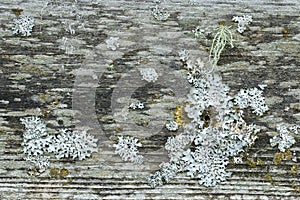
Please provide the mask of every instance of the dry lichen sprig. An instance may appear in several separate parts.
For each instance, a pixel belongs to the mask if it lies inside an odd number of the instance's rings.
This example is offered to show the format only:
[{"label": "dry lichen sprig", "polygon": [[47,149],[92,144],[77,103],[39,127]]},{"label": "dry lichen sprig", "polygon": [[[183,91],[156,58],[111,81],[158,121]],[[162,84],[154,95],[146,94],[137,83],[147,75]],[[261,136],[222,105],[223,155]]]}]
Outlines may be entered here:
[{"label": "dry lichen sprig", "polygon": [[233,44],[233,39],[231,31],[230,32],[229,27],[226,26],[222,23],[220,23],[220,25],[217,29],[217,33],[216,33],[212,42],[212,43],[210,51],[210,56],[209,58],[212,63],[213,67],[212,65],[213,70],[215,65],[216,67],[218,60],[219,62],[220,55],[227,43],[229,43],[232,48],[234,47]]}]

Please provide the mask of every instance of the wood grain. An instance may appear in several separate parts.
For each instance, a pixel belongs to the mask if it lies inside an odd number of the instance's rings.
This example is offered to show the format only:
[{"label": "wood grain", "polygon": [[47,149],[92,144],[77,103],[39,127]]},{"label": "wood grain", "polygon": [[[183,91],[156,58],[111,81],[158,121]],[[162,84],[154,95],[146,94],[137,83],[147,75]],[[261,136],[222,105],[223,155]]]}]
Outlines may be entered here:
[{"label": "wood grain", "polygon": [[[296,138],[297,142],[290,150],[296,154],[297,162],[286,160],[275,166],[273,159],[277,150],[269,146],[269,139],[273,134],[277,123],[299,124],[300,77],[299,58],[300,53],[299,11],[300,3],[296,0],[229,1],[213,0],[198,0],[193,6],[186,1],[166,0],[161,5],[171,15],[167,21],[157,21],[151,15],[151,8],[155,5],[152,1],[126,0],[79,0],[73,9],[71,1],[65,1],[65,7],[61,4],[47,4],[39,0],[0,0],[0,50],[1,54],[0,69],[0,199],[177,199],[271,199],[300,199],[300,188],[299,173],[290,173],[294,164],[299,165],[299,134]],[[252,167],[245,161],[241,164],[229,166],[228,171],[233,172],[233,176],[216,187],[210,188],[199,186],[196,179],[190,179],[183,174],[179,175],[167,185],[152,190],[146,183],[145,177],[159,168],[160,162],[169,160],[163,146],[171,134],[162,126],[173,117],[173,110],[184,100],[188,85],[184,83],[184,72],[178,57],[178,51],[186,49],[191,51],[192,56],[207,59],[209,47],[214,31],[221,20],[233,29],[238,25],[231,21],[233,15],[252,15],[254,20],[242,35],[235,33],[235,47],[224,50],[219,63],[224,82],[235,92],[242,88],[255,87],[259,84],[266,84],[265,94],[270,110],[261,118],[246,116],[247,122],[255,122],[264,128],[256,143],[249,151],[248,157],[255,160],[259,158],[264,161],[264,165]],[[28,171],[29,165],[24,161],[21,147],[23,126],[19,122],[20,117],[39,115],[46,123],[50,133],[54,134],[61,128],[90,128],[89,132],[98,138],[99,151],[86,161],[52,160],[51,168],[66,168],[70,173],[66,178],[60,179],[50,178],[50,169],[38,176],[29,176]],[[146,161],[140,166],[124,162],[115,154],[112,146],[116,141],[116,136],[122,134],[135,136],[140,139],[144,146],[141,151]],[[29,14],[35,18],[36,24],[30,37],[12,35],[13,20],[16,16],[12,9],[22,9],[24,14]],[[127,121],[116,115],[127,102],[126,98],[132,97],[146,102],[146,109],[141,112],[130,112]],[[156,67],[160,75],[158,82],[150,84],[142,81],[138,71],[139,67]],[[115,51],[107,49],[105,41],[111,37],[119,37],[120,47]],[[191,31],[197,26],[206,31],[207,40],[195,39]],[[76,33],[72,36],[67,30],[70,22]],[[63,44],[63,37],[67,38],[67,43]],[[76,15],[80,17],[76,25]]]}]

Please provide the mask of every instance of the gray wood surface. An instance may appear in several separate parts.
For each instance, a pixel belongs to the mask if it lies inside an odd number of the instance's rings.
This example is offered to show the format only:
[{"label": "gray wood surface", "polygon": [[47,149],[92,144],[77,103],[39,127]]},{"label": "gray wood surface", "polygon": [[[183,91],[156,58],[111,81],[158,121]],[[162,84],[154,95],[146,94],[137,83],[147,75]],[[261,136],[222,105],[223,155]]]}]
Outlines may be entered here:
[{"label": "gray wood surface", "polygon": [[[300,199],[299,173],[290,170],[299,165],[299,134],[296,138],[297,143],[290,149],[297,161],[285,160],[278,164],[274,164],[274,157],[277,150],[269,145],[269,139],[274,133],[276,124],[283,122],[289,124],[299,124],[300,76],[299,60],[300,52],[300,17],[299,12],[300,4],[299,0],[264,0],[242,1],[200,0],[191,5],[188,1],[171,0],[162,1],[161,5],[171,16],[165,21],[155,20],[149,11],[156,4],[152,1],[126,0],[85,0],[71,1],[55,1],[27,0],[0,0],[0,7],[0,194],[0,199],[199,199]],[[228,171],[234,172],[231,178],[215,187],[209,188],[199,186],[196,179],[190,179],[181,173],[167,185],[152,190],[146,183],[145,177],[159,168],[160,162],[169,160],[163,147],[168,136],[173,135],[163,127],[167,120],[172,120],[174,110],[185,98],[188,87],[184,80],[184,71],[179,60],[178,51],[185,49],[189,50],[193,56],[206,60],[213,35],[219,21],[223,21],[234,30],[238,25],[230,20],[237,15],[252,15],[253,21],[242,35],[235,31],[234,49],[228,48],[224,51],[218,64],[224,81],[235,92],[242,88],[255,87],[259,84],[266,84],[265,95],[270,110],[262,117],[245,116],[247,120],[261,125],[263,130],[254,146],[249,150],[248,159],[241,164],[230,165]],[[21,142],[24,128],[19,121],[20,117],[38,115],[45,121],[50,133],[54,133],[60,129],[89,128],[89,132],[98,138],[98,153],[94,153],[92,157],[83,161],[52,160],[49,170],[37,176],[31,176],[28,171],[29,166],[23,159]],[[124,162],[115,154],[112,146],[116,141],[116,135],[134,135],[145,145],[140,150],[146,161],[141,165]],[[17,16],[11,9],[22,9],[24,14],[34,16],[36,23],[31,36],[27,37],[12,34],[13,20]],[[135,98],[146,102],[146,110],[129,112],[126,122],[120,115],[129,98]],[[156,83],[148,84],[141,79],[138,69],[142,67],[154,67],[160,76]],[[68,169],[69,175],[63,178],[50,177],[51,168]],[[119,37],[119,47],[115,50],[108,49],[105,41],[111,37]],[[196,40],[191,32],[196,26],[200,26],[207,36]],[[255,166],[250,161],[259,159],[263,160],[264,164]],[[76,31],[73,35],[68,31],[69,25]]]}]

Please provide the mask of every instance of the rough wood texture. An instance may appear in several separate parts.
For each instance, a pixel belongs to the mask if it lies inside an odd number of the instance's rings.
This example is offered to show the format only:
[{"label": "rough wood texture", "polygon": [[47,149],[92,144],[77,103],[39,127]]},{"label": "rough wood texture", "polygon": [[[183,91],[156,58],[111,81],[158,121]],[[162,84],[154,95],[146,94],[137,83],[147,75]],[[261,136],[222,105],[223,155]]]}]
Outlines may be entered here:
[{"label": "rough wood texture", "polygon": [[[229,1],[215,0],[200,0],[194,5],[178,0],[163,1],[162,5],[171,15],[167,21],[157,21],[151,16],[150,9],[155,5],[152,1],[126,0],[80,0],[75,7],[76,13],[82,17],[78,25],[70,3],[66,8],[58,4],[46,5],[45,1],[37,1],[1,0],[0,50],[1,54],[0,71],[0,199],[198,199],[300,199],[300,182],[298,173],[290,173],[293,165],[299,163],[286,160],[275,166],[273,159],[277,150],[268,144],[277,123],[282,122],[299,125],[300,74],[299,63],[300,50],[299,13],[300,4],[298,0]],[[184,74],[178,58],[178,51],[185,49],[190,50],[194,56],[207,60],[207,54],[214,31],[219,21],[224,21],[233,28],[237,25],[231,21],[233,15],[245,15],[252,15],[254,20],[244,34],[235,34],[235,47],[222,53],[219,63],[224,81],[235,91],[244,88],[254,87],[260,84],[268,84],[265,93],[270,110],[263,118],[246,118],[250,122],[255,122],[265,128],[255,145],[249,152],[249,158],[262,158],[264,165],[252,167],[246,161],[242,164],[230,165],[228,170],[234,173],[232,177],[218,186],[211,188],[199,186],[196,180],[192,180],[181,174],[168,184],[152,190],[146,183],[145,176],[158,169],[160,162],[169,160],[163,147],[170,133],[163,128],[166,121],[172,119],[172,111],[185,97],[188,86],[184,82]],[[39,115],[45,120],[51,134],[61,128],[90,128],[90,132],[98,138],[99,151],[91,158],[84,161],[52,161],[51,167],[67,168],[70,173],[69,178],[57,179],[49,177],[49,170],[37,177],[28,175],[28,166],[23,159],[21,142],[23,127],[19,121],[20,117]],[[141,151],[146,161],[140,166],[122,161],[114,152],[112,145],[116,140],[116,135],[127,134],[140,138],[145,147]],[[31,14],[36,20],[36,25],[30,37],[12,35],[12,20],[16,17],[11,9],[23,9],[24,14]],[[130,97],[146,101],[146,108],[142,113],[130,111],[127,122],[117,115]],[[149,84],[141,80],[138,67],[155,67],[161,76],[157,83]],[[198,25],[207,32],[207,40],[195,40],[191,31]],[[120,45],[115,52],[106,47],[105,41],[111,37],[119,37]],[[298,158],[300,153],[299,135],[296,143],[291,150]],[[75,31],[73,36],[67,30],[70,22]],[[67,42],[63,45],[63,37],[68,38]],[[273,186],[270,181],[271,176],[273,180]]]}]

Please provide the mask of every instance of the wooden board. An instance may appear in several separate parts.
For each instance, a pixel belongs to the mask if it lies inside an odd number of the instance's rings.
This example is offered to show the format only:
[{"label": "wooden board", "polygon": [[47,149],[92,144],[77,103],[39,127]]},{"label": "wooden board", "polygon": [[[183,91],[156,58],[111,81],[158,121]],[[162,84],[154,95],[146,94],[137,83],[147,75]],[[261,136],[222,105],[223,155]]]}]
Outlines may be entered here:
[{"label": "wooden board", "polygon": [[[297,142],[291,149],[297,162],[287,160],[275,165],[274,158],[277,149],[270,146],[269,141],[278,123],[299,124],[300,76],[299,54],[300,50],[299,12],[300,2],[296,0],[275,0],[231,1],[211,0],[187,1],[168,0],[162,1],[161,5],[170,15],[166,21],[155,20],[151,13],[151,8],[155,6],[154,1],[124,0],[109,0],[48,1],[0,0],[0,54],[0,199],[198,199],[300,199],[300,184],[298,171],[292,174],[291,167],[299,165],[299,135],[295,137]],[[233,172],[232,177],[215,187],[209,188],[199,186],[196,179],[191,179],[181,174],[164,186],[152,189],[147,185],[145,177],[159,168],[161,161],[168,161],[167,153],[163,148],[168,136],[175,135],[164,129],[164,124],[173,117],[173,111],[186,97],[188,88],[178,54],[183,48],[189,50],[192,56],[207,60],[210,44],[219,22],[223,21],[234,30],[238,25],[232,21],[232,16],[252,15],[253,21],[242,35],[235,31],[234,48],[227,48],[222,54],[218,64],[224,81],[235,92],[242,88],[255,87],[259,84],[266,84],[265,95],[270,110],[261,118],[245,117],[250,122],[254,122],[262,126],[263,130],[254,146],[249,151],[249,160],[237,165],[230,165],[227,170]],[[98,138],[98,153],[83,161],[57,160],[52,159],[50,168],[38,176],[29,176],[28,171],[29,165],[24,161],[21,144],[24,127],[20,123],[19,118],[37,115],[44,120],[50,133],[54,133],[63,128],[73,129],[88,128],[90,133]],[[115,155],[113,145],[116,141],[116,136],[121,134],[134,136],[140,139],[144,146],[140,150],[146,161],[141,165],[123,162],[119,156]],[[11,9],[22,9],[24,14],[29,14],[35,18],[35,26],[31,36],[27,37],[12,34],[13,20],[17,13]],[[141,112],[130,112],[127,120],[119,116],[130,97],[146,101],[146,109]],[[154,67],[160,75],[156,83],[148,83],[142,80],[138,69],[143,67]],[[56,179],[49,175],[51,168],[66,168],[70,172],[66,178]],[[106,41],[112,37],[119,37],[119,46],[114,50],[107,48]],[[195,39],[191,30],[198,26],[204,31],[206,38]],[[262,159],[265,164],[258,166],[251,165],[251,159]]]}]

